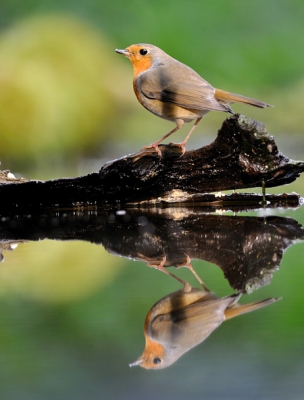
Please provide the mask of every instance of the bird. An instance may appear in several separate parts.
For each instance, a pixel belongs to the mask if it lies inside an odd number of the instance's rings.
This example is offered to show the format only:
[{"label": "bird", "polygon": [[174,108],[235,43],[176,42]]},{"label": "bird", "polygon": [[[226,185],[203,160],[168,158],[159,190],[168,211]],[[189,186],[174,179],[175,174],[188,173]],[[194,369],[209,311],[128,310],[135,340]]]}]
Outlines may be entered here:
[{"label": "bird", "polygon": [[270,298],[257,302],[246,304],[242,304],[238,303],[242,293],[233,294],[222,298],[217,297],[214,293],[190,286],[187,282],[182,289],[169,294],[161,299],[149,310],[144,323],[145,347],[142,355],[134,362],[129,364],[130,367],[137,366],[147,369],[162,369],[171,365],[175,362],[185,353],[205,340],[223,321],[260,308],[272,304],[281,298]]},{"label": "bird", "polygon": [[140,104],[149,111],[161,118],[174,122],[177,126],[158,140],[142,148],[142,151],[150,149],[154,150],[161,156],[159,145],[162,141],[180,129],[184,124],[195,120],[195,122],[184,140],[180,143],[174,143],[174,145],[180,147],[183,155],[186,150],[185,146],[191,135],[204,115],[211,111],[220,111],[234,114],[229,104],[234,103],[241,103],[250,105],[261,108],[273,106],[261,101],[215,88],[190,67],[173,58],[159,48],[151,44],[146,44],[141,43],[131,45],[125,49],[115,49],[116,53],[121,54],[128,58],[132,64],[134,73],[133,82],[133,86],[135,94]]}]

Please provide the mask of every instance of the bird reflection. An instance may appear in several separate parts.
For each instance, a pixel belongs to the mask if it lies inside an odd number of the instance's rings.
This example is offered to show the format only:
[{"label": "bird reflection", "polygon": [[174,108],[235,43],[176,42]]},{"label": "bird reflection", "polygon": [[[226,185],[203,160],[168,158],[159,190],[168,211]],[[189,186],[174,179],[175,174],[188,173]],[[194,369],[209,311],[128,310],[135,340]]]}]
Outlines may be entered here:
[{"label": "bird reflection", "polygon": [[183,289],[171,293],[161,299],[149,310],[144,323],[145,347],[143,354],[134,362],[129,365],[134,366],[138,365],[147,369],[159,369],[168,367],[176,361],[185,353],[205,340],[224,320],[229,319],[245,313],[253,311],[279,300],[278,298],[269,298],[258,302],[247,304],[242,304],[238,303],[242,293],[239,293],[220,298],[209,291],[205,291],[191,286],[185,282]]}]

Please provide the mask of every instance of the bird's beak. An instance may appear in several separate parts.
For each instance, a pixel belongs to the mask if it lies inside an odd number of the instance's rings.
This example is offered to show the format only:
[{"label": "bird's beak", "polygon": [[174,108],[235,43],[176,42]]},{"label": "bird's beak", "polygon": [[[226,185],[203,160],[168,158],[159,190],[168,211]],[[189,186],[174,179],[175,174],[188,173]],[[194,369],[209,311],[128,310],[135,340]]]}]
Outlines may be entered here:
[{"label": "bird's beak", "polygon": [[123,49],[115,49],[115,52],[123,55],[127,57],[130,57],[131,53],[126,49],[122,50]]},{"label": "bird's beak", "polygon": [[143,362],[142,358],[141,357],[139,358],[134,362],[129,364],[129,367],[138,366],[140,366]]}]

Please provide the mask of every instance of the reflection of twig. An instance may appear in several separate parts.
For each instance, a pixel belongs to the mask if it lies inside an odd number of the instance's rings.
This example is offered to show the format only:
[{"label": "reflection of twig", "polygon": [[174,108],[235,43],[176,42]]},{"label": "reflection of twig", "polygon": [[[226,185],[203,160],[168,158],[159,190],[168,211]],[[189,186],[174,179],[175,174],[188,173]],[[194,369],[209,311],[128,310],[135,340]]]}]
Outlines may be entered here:
[{"label": "reflection of twig", "polygon": [[262,205],[265,206],[266,204],[266,183],[264,178],[262,178],[262,194],[263,198],[262,201]]}]

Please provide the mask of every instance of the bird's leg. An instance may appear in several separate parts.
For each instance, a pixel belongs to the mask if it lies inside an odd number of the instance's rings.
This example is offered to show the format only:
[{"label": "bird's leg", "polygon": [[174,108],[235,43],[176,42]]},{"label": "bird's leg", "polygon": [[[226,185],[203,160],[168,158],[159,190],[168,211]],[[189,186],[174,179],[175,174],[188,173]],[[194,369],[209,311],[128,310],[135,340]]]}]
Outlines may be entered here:
[{"label": "bird's leg", "polygon": [[180,143],[174,143],[174,145],[181,147],[182,151],[182,154],[184,154],[186,150],[185,146],[191,135],[202,118],[203,117],[199,117],[195,122],[190,131],[184,140]]},{"label": "bird's leg", "polygon": [[154,268],[162,272],[163,272],[169,276],[170,276],[177,280],[181,283],[183,284],[185,293],[186,292],[189,291],[189,286],[191,291],[191,286],[185,281],[179,278],[175,275],[166,270],[164,266],[166,261],[166,256],[164,256],[162,260],[159,264],[147,263],[147,266]]},{"label": "bird's leg", "polygon": [[160,157],[162,154],[158,146],[163,140],[177,131],[184,125],[184,121],[182,119],[178,119],[177,121],[176,119],[176,127],[173,129],[168,133],[158,140],[154,142],[149,145],[145,146],[140,150],[143,151],[147,149],[154,148]]},{"label": "bird's leg", "polygon": [[190,262],[191,261],[190,257],[186,254],[187,260],[185,264],[183,265],[185,266],[190,270],[202,286],[205,290],[205,291],[210,292],[210,291],[196,272],[193,268]]}]

